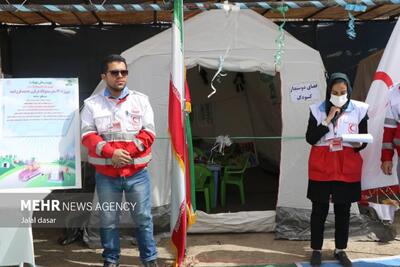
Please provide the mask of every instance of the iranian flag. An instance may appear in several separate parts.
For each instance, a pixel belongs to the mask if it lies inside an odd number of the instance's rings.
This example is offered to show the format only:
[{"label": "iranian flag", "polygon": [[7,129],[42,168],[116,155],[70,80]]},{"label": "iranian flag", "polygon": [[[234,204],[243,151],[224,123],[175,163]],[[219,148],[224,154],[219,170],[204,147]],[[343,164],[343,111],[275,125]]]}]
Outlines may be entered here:
[{"label": "iranian flag", "polygon": [[186,190],[187,185],[186,174],[186,163],[185,159],[187,154],[186,150],[185,127],[185,116],[184,112],[185,102],[185,77],[183,34],[183,0],[176,0],[174,4],[172,31],[172,57],[170,81],[169,102],[169,110],[168,119],[172,150],[172,164],[170,173],[171,177],[171,235],[172,243],[176,251],[176,266],[181,266],[184,259],[186,244],[187,220]]}]

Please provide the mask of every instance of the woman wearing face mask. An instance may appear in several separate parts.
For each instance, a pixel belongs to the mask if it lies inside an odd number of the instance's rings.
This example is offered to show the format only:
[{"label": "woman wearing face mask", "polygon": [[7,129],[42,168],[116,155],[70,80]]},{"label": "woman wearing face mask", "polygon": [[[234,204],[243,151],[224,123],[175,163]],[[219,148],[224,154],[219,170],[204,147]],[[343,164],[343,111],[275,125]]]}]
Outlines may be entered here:
[{"label": "woman wearing face mask", "polygon": [[321,266],[321,251],[323,242],[324,226],[329,209],[329,202],[334,202],[335,224],[335,247],[334,256],[342,266],[350,267],[352,264],[345,252],[348,240],[350,211],[351,203],[360,200],[361,190],[361,174],[362,160],[359,151],[366,147],[366,144],[356,143],[342,143],[340,136],[344,134],[350,134],[367,133],[367,123],[368,117],[367,113],[368,105],[362,102],[350,100],[352,90],[348,77],[342,73],[333,73],[328,81],[325,101],[310,105],[310,116],[305,140],[312,146],[309,159],[309,180],[307,196],[312,202],[311,227],[311,246],[313,250],[310,262],[312,266]]}]

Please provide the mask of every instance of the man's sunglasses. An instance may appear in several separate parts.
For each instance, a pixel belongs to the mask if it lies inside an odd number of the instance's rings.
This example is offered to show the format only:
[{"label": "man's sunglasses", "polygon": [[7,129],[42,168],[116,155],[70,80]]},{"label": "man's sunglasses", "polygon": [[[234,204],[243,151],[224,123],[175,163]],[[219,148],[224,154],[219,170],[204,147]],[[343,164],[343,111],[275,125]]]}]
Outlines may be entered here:
[{"label": "man's sunglasses", "polygon": [[128,70],[112,70],[108,71],[112,76],[116,77],[120,76],[118,75],[121,74],[121,76],[126,77],[128,74],[129,73]]}]

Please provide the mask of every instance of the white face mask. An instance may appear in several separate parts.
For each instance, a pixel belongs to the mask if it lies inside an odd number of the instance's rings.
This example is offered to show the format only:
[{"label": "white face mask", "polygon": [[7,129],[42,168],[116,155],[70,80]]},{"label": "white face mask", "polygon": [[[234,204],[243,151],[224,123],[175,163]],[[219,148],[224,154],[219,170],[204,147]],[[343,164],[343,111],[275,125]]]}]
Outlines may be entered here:
[{"label": "white face mask", "polygon": [[330,101],[333,105],[337,107],[341,107],[348,101],[347,94],[339,96],[338,96],[331,94]]}]

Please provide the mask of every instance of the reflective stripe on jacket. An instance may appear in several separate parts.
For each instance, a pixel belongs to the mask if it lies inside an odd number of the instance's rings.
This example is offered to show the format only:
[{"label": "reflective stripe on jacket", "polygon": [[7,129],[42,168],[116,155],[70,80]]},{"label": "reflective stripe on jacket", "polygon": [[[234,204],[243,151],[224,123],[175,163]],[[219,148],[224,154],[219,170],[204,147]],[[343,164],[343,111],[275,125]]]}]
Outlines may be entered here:
[{"label": "reflective stripe on jacket", "polygon": [[[105,96],[103,91],[85,100],[85,104],[81,114],[81,136],[83,145],[88,148],[88,161],[96,167],[96,171],[105,175],[116,177],[120,176],[124,177],[132,175],[141,169],[147,166],[151,159],[151,146],[155,140],[154,115],[148,97],[135,91],[130,91],[126,97],[120,100]],[[116,149],[123,149],[129,152],[132,160],[129,164],[119,168],[114,168],[111,159]]]}]

